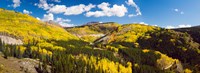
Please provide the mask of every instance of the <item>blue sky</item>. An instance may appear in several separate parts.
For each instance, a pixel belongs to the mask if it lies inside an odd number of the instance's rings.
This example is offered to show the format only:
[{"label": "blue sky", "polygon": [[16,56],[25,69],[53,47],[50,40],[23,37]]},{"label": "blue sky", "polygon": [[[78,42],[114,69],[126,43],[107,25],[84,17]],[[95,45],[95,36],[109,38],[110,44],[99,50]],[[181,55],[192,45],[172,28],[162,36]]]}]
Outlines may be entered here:
[{"label": "blue sky", "polygon": [[85,23],[93,21],[108,22],[117,22],[121,24],[134,23],[145,23],[151,25],[156,25],[162,27],[171,28],[184,27],[188,27],[200,25],[200,0],[0,0],[0,7],[3,8],[10,10],[14,10],[20,12],[28,14],[37,18],[43,21],[53,20],[54,21],[63,25],[64,26],[68,26],[81,25]]}]

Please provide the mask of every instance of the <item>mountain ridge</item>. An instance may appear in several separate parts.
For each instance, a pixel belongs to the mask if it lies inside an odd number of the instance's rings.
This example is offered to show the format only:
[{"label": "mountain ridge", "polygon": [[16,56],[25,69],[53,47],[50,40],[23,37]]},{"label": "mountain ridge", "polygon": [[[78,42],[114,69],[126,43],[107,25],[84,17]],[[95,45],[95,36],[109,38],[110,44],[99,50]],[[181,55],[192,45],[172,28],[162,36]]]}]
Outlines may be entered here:
[{"label": "mountain ridge", "polygon": [[187,28],[183,28],[173,29],[173,30],[181,32],[185,32],[192,36],[194,40],[195,41],[199,43],[200,43],[200,38],[199,40],[200,34],[199,30],[200,32],[199,28],[200,30],[200,26],[192,26],[194,27]]}]

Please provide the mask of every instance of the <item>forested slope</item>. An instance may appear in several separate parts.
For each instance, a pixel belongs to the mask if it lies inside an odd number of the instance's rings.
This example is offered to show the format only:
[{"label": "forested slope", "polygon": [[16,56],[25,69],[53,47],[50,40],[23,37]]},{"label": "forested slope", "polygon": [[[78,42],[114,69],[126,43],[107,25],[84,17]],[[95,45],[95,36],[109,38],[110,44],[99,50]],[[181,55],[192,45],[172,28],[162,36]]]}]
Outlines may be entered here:
[{"label": "forested slope", "polygon": [[196,26],[188,28],[183,28],[173,29],[173,30],[185,33],[188,33],[190,36],[191,34],[191,36],[194,40],[195,41],[199,43],[200,43],[200,37],[199,39],[200,35],[200,26]]},{"label": "forested slope", "polygon": [[41,62],[36,69],[39,73],[44,73],[49,72],[48,68],[47,67],[49,64],[51,67],[51,72],[56,73],[69,73],[86,72],[90,73],[99,72],[110,72],[114,73],[118,72],[125,73],[132,73],[132,68],[131,70],[132,64],[129,62],[123,62],[113,54],[113,52],[105,50],[94,49],[93,50],[91,45],[89,45],[89,43],[82,40],[76,36],[69,33],[66,30],[59,26],[52,24],[47,23],[40,21],[33,17],[26,14],[18,13],[20,12],[11,11],[3,9],[0,9],[0,31],[1,35],[14,38],[23,41],[23,44],[12,44],[4,43],[6,42],[0,40],[0,51],[5,55],[3,56],[6,60],[9,57],[15,57],[20,59],[23,58],[30,58],[37,59]]},{"label": "forested slope", "polygon": [[[131,50],[137,48],[140,50],[147,50],[154,51],[158,51],[162,53],[168,55],[166,56],[171,57],[178,60],[182,63],[183,69],[190,69],[194,72],[199,72],[200,68],[199,63],[200,65],[200,51],[199,44],[195,39],[191,38],[195,36],[191,35],[190,35],[186,32],[179,32],[172,30],[170,30],[153,26],[149,26],[140,24],[127,24],[125,25],[120,26],[122,27],[118,27],[118,30],[109,35],[103,42],[107,41],[107,44],[97,44],[98,47],[102,47],[107,49],[116,50],[122,53],[122,55],[125,55],[129,61],[134,61],[131,63],[135,63],[136,60],[136,63],[138,59],[132,59],[130,58],[134,58],[139,54],[136,52],[132,52],[135,50],[131,51]],[[153,55],[149,55],[148,60],[149,61],[153,59],[152,56]],[[169,63],[171,61],[164,61],[163,60],[163,64],[165,64],[164,62],[168,62]],[[152,68],[152,69],[149,70],[155,71],[157,70]],[[129,48],[125,50],[120,48]],[[137,56],[141,59],[142,58],[142,56]],[[152,66],[155,68],[153,65],[149,65],[150,67]],[[143,58],[142,60],[144,60],[147,58]],[[142,62],[140,65],[144,66],[143,65]],[[146,70],[146,66],[141,68],[145,68]],[[177,65],[177,69],[179,65]],[[199,35],[198,33],[195,34]],[[147,65],[148,67],[148,64],[144,64]],[[129,50],[130,49],[130,51],[126,51]]]},{"label": "forested slope", "polygon": [[112,32],[113,31],[114,31],[120,26],[121,26],[120,24],[112,22],[108,22],[106,23],[96,23],[88,25],[85,25],[73,27],[66,27],[65,29],[70,33],[76,35],[82,39],[88,42],[93,42],[99,38],[108,34]]}]

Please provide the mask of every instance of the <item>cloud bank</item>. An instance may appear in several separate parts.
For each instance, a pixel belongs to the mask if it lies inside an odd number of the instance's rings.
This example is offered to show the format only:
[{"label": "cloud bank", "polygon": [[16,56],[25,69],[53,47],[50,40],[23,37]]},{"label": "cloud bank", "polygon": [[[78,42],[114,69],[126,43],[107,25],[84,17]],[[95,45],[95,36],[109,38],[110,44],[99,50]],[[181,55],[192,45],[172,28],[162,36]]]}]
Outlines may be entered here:
[{"label": "cloud bank", "polygon": [[23,11],[24,14],[32,14],[32,12],[25,9]]},{"label": "cloud bank", "polygon": [[68,23],[72,21],[70,19],[66,19],[60,18],[59,17],[55,19],[54,20],[54,15],[51,13],[48,14],[44,14],[43,18],[41,19],[37,17],[38,20],[41,20],[46,22],[51,21],[53,21],[59,24],[64,27],[69,27],[76,26],[74,24],[70,24]]},{"label": "cloud bank", "polygon": [[100,4],[97,6],[100,10],[101,8],[101,11],[90,11],[85,14],[87,17],[92,17],[90,16],[99,17],[108,16],[108,17],[112,16],[123,17],[125,14],[126,13],[128,12],[126,7],[122,4],[123,5],[118,5],[114,4],[112,7],[108,7],[111,5],[108,3],[104,2]]},{"label": "cloud bank", "polygon": [[167,29],[172,29],[179,28],[183,28],[192,27],[192,25],[186,24],[182,24],[177,26],[172,26],[171,25],[169,26],[164,27]]},{"label": "cloud bank", "polygon": [[11,5],[15,8],[20,6],[21,2],[20,0],[13,0],[13,3],[15,4]]}]

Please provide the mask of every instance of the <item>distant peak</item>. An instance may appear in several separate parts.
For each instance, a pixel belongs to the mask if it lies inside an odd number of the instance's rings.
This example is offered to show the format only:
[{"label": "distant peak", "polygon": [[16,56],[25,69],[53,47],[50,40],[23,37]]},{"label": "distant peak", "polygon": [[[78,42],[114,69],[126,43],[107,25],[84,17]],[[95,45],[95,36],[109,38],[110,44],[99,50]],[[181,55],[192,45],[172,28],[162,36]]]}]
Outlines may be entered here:
[{"label": "distant peak", "polygon": [[89,22],[83,25],[87,25],[98,24],[102,23],[103,22],[95,21],[91,21],[93,22]]}]

